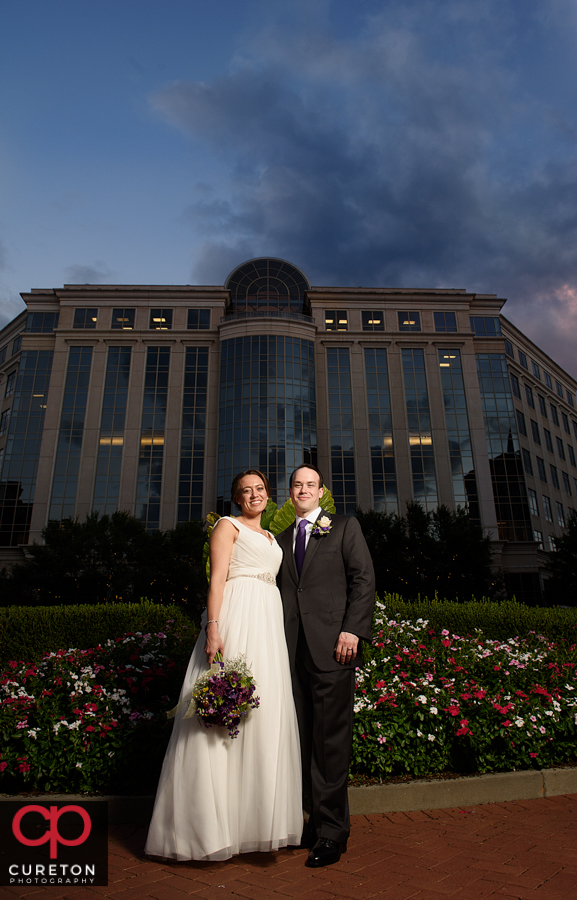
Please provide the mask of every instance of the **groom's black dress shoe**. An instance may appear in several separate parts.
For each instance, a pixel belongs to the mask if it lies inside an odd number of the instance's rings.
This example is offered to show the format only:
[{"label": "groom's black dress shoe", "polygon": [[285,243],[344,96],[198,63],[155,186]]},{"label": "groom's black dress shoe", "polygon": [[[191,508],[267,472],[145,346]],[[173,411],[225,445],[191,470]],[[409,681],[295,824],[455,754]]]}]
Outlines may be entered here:
[{"label": "groom's black dress shoe", "polygon": [[342,853],[346,852],[347,846],[346,842],[342,843],[326,838],[319,838],[310,852],[307,860],[304,866],[311,867],[320,867],[330,865],[338,862]]}]

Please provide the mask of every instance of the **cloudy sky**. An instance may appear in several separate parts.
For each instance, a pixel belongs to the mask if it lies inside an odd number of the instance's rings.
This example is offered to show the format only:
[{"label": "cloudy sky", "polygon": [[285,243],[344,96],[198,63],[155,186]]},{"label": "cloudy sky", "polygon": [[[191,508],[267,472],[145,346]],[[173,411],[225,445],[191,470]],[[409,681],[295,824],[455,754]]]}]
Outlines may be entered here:
[{"label": "cloudy sky", "polygon": [[314,285],[457,287],[509,298],[504,313],[576,377],[577,288],[577,0],[211,0],[1,0],[0,21],[0,326],[22,310],[21,291],[70,283],[222,283],[232,267],[253,256],[281,256],[302,268]]}]

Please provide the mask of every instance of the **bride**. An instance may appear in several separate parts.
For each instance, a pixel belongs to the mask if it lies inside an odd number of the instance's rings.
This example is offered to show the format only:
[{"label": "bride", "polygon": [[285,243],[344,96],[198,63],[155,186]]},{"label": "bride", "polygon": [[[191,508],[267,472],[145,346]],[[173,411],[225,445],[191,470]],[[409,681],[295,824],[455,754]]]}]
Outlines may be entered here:
[{"label": "bride", "polygon": [[[276,586],[276,575],[282,560],[282,552],[271,533],[262,529],[260,519],[271,493],[267,477],[251,468],[234,477],[230,494],[241,515],[219,519],[210,538],[211,577],[206,614],[184,678],[177,715],[161,773],[145,854],[182,860],[221,861],[241,852],[268,851],[299,844],[303,825],[299,741],[284,631],[281,597]],[[196,716],[183,718],[195,683],[219,651],[227,658],[244,655],[255,679],[260,705],[241,720],[239,737],[231,740],[225,727],[204,728]]]}]

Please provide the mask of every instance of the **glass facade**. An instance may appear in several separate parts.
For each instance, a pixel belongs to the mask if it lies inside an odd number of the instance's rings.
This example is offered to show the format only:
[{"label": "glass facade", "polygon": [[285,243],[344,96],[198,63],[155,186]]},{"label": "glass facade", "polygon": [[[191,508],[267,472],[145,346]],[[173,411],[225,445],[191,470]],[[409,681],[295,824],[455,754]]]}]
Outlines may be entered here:
[{"label": "glass facade", "polygon": [[56,455],[54,474],[49,512],[49,519],[58,520],[75,516],[75,511],[78,479],[92,357],[92,347],[70,347]]},{"label": "glass facade", "polygon": [[517,433],[515,413],[510,388],[505,354],[476,354],[477,367],[484,419],[499,537],[504,540],[525,541],[531,540],[532,533],[522,464]]},{"label": "glass facade", "polygon": [[125,420],[127,405],[131,360],[131,347],[110,347],[108,351],[97,461],[93,503],[93,509],[109,515],[117,511],[118,503],[124,442]]},{"label": "glass facade", "polygon": [[413,499],[422,504],[426,510],[433,510],[438,504],[438,498],[427,386],[425,368],[424,351],[420,349],[402,349],[402,360],[408,428],[408,433],[413,485]]},{"label": "glass facade", "polygon": [[460,350],[456,348],[438,350],[449,452],[455,503],[468,508],[470,515],[475,521],[480,522],[480,517],[477,486],[475,474],[464,382]]},{"label": "glass facade", "polygon": [[385,348],[379,349],[365,348],[364,352],[369,424],[369,434],[371,461],[373,496],[373,508],[378,511],[387,512],[398,512],[397,485],[396,480],[390,396],[387,363],[387,352]]},{"label": "glass facade", "polygon": [[27,542],[34,497],[37,469],[41,446],[45,412],[53,358],[52,351],[26,351],[22,351],[0,481],[0,546],[14,546]]},{"label": "glass facade", "polygon": [[148,347],[145,377],[136,501],[136,514],[145,524],[148,530],[159,529],[164,447],[164,438],[167,403],[170,356],[170,349],[163,347]]},{"label": "glass facade", "polygon": [[279,259],[261,258],[249,261],[238,268],[227,278],[226,287],[231,291],[231,306],[227,312],[239,314],[271,314],[275,315],[310,314],[305,295],[309,285],[303,274],[289,263]]},{"label": "glass facade", "polygon": [[317,464],[314,342],[298,338],[269,335],[254,335],[223,340],[221,347],[220,409],[217,496],[217,509],[220,514],[230,508],[229,492],[232,479],[239,471],[254,467],[264,472],[270,480],[274,500],[280,505],[288,499],[288,476],[303,461]]},{"label": "glass facade", "polygon": [[357,503],[356,498],[352,397],[349,352],[348,348],[327,348],[327,369],[329,408],[331,472],[332,478],[332,492],[337,512],[354,515]]},{"label": "glass facade", "polygon": [[182,429],[178,509],[178,521],[183,522],[203,518],[203,489],[205,445],[208,368],[208,348],[187,347],[186,353],[182,418]]}]

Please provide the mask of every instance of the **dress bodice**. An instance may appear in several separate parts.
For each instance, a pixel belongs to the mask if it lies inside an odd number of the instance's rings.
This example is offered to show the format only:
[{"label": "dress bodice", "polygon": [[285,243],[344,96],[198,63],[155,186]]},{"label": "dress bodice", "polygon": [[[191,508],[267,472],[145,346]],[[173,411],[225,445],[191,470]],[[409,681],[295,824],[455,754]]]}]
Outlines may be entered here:
[{"label": "dress bodice", "polygon": [[238,531],[237,539],[233,546],[228,574],[229,579],[242,575],[252,575],[260,573],[269,573],[276,577],[282,561],[282,551],[275,539],[271,542],[269,538],[265,535],[254,531],[233,517],[226,516],[222,519],[228,519]]}]

